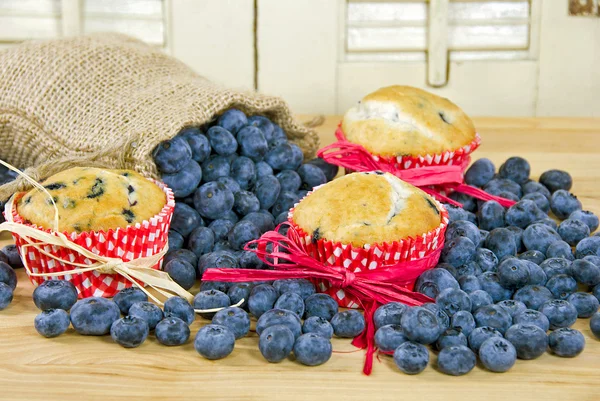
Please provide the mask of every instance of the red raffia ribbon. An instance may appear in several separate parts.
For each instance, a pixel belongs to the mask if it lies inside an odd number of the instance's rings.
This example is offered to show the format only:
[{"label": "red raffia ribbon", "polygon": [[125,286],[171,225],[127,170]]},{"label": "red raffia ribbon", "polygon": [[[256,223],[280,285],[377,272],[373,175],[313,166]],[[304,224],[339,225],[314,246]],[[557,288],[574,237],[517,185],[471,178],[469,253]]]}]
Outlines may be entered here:
[{"label": "red raffia ribbon", "polygon": [[353,143],[347,140],[339,125],[335,134],[338,141],[319,150],[316,155],[330,163],[352,170],[361,172],[378,171],[388,172],[417,187],[440,201],[451,204],[455,206],[462,207],[460,203],[446,196],[430,186],[441,186],[446,191],[454,191],[464,193],[477,199],[486,201],[493,200],[505,207],[509,207],[517,203],[511,200],[489,194],[478,188],[464,184],[464,172],[470,163],[470,157],[466,156],[460,165],[441,165],[404,169],[399,169],[390,163],[381,162],[378,157],[373,155],[361,145]]},{"label": "red raffia ribbon", "polygon": [[[356,299],[364,311],[366,326],[364,331],[353,340],[352,344],[367,351],[363,372],[367,375],[371,374],[375,349],[374,340],[375,329],[373,321],[373,314],[379,305],[391,302],[401,302],[412,306],[434,301],[423,294],[414,292],[404,287],[410,284],[424,271],[436,265],[444,245],[443,240],[439,243],[437,248],[422,258],[379,267],[375,270],[352,272],[340,266],[326,265],[312,257],[300,242],[300,233],[291,225],[286,236],[278,233],[280,226],[276,230],[267,232],[257,240],[246,243],[245,250],[254,251],[263,262],[275,268],[274,270],[211,268],[205,271],[202,280],[211,281],[239,282],[287,279],[316,279],[328,281],[334,287],[341,288]],[[266,249],[270,243],[274,249],[270,252]]]}]

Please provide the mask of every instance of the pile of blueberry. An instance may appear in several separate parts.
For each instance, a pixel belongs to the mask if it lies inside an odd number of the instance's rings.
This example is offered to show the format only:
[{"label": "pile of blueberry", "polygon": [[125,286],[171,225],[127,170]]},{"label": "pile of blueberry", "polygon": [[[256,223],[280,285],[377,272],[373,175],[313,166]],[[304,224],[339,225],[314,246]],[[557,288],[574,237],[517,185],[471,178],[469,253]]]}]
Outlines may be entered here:
[{"label": "pile of blueberry", "polygon": [[[163,180],[175,192],[176,204],[169,235],[169,251],[162,266],[181,287],[188,289],[201,277],[206,267],[257,268],[265,267],[253,252],[243,251],[244,245],[286,220],[289,210],[314,187],[333,180],[339,169],[317,158],[304,164],[302,149],[289,141],[282,128],[263,116],[247,116],[239,110],[231,108],[206,127],[185,129],[172,139],[157,146],[153,153],[154,159]],[[201,289],[213,288],[214,284],[206,283]]]},{"label": "pile of blueberry", "polygon": [[[202,291],[196,295],[192,305],[181,297],[171,297],[165,303],[163,309],[148,301],[147,295],[140,289],[133,287],[121,290],[112,300],[94,297],[78,300],[76,289],[70,282],[61,280],[47,280],[34,290],[33,297],[34,303],[42,312],[35,318],[34,326],[41,335],[50,338],[63,334],[71,324],[78,334],[99,336],[110,333],[114,341],[124,347],[131,348],[141,345],[152,331],[160,344],[171,346],[186,344],[190,336],[190,326],[195,320],[195,309],[203,309],[202,317],[211,320],[211,324],[203,326],[195,335],[194,346],[198,353],[205,358],[213,360],[226,357],[233,351],[236,340],[248,335],[251,325],[250,314],[257,318],[255,331],[259,336],[259,350],[266,360],[274,363],[282,361],[293,352],[295,359],[302,364],[310,366],[321,365],[330,359],[332,352],[331,339],[333,335],[344,338],[353,338],[365,329],[365,321],[363,315],[355,309],[339,312],[337,302],[327,294],[315,294],[315,287],[309,280],[291,279],[259,284],[238,283],[231,286],[227,294],[214,289]],[[234,305],[243,299],[248,300],[238,307]],[[206,312],[213,309],[220,309],[215,312]]]},{"label": "pile of blueberry", "polygon": [[[479,159],[466,171],[465,179],[468,184],[483,188],[486,192],[514,200],[516,204],[507,209],[494,201],[483,202],[455,192],[449,196],[465,205],[463,209],[446,204],[450,218],[440,265],[420,275],[414,289],[434,299],[436,303],[410,308],[398,303],[383,305],[375,314],[376,342],[380,349],[394,354],[394,361],[403,372],[413,374],[421,372],[428,364],[429,353],[425,345],[432,344],[439,352],[437,363],[440,372],[452,375],[467,374],[475,365],[478,356],[484,367],[493,372],[505,372],[513,366],[517,358],[527,360],[537,358],[548,349],[557,356],[574,357],[583,351],[585,344],[583,333],[571,328],[578,318],[590,318],[591,332],[600,339],[600,316],[598,312],[600,296],[600,234],[591,235],[598,227],[598,217],[582,208],[581,202],[571,193],[572,177],[566,172],[553,169],[542,174],[538,182],[529,179],[530,165],[524,158],[512,157],[501,166],[497,174],[491,160]],[[561,223],[557,223],[547,215],[551,212]]]},{"label": "pile of blueberry", "polygon": [[23,267],[22,261],[15,245],[8,245],[0,250],[0,311],[4,309],[10,305],[13,299],[13,293],[17,284],[17,277],[14,269]]}]

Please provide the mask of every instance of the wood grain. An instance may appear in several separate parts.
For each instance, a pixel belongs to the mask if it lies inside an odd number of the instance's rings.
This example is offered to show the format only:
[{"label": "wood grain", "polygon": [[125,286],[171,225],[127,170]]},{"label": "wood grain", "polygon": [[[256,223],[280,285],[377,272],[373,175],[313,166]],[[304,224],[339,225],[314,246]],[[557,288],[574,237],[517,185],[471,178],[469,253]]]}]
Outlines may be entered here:
[{"label": "wood grain", "polygon": [[[32,286],[21,269],[18,274],[20,280],[13,303],[0,314],[0,400],[54,400],[175,399],[294,400],[371,400],[502,400],[595,400],[600,389],[600,342],[591,336],[588,319],[580,319],[574,327],[583,332],[587,342],[585,351],[578,358],[566,359],[547,354],[534,361],[518,361],[513,369],[505,374],[490,373],[479,367],[464,377],[452,377],[443,375],[435,370],[436,355],[432,353],[430,366],[422,375],[406,376],[398,371],[389,357],[383,356],[375,363],[372,376],[367,377],[362,374],[363,351],[345,353],[354,349],[347,340],[333,339],[335,353],[327,364],[313,368],[305,367],[291,360],[276,364],[269,364],[263,360],[257,348],[257,339],[254,334],[238,341],[232,355],[222,361],[206,361],[196,353],[191,342],[181,347],[168,348],[160,345],[151,337],[138,349],[124,349],[112,342],[111,337],[86,337],[77,335],[71,328],[66,334],[55,339],[43,339],[33,329],[33,320],[37,312],[31,300]],[[568,170],[574,177],[574,191],[588,209],[600,214],[600,119],[515,119],[479,118],[475,122],[484,141],[476,157],[488,157],[498,165],[509,156],[520,155],[531,161],[534,178],[551,167]],[[318,128],[324,145],[331,142],[338,117],[328,117],[324,125]],[[193,336],[206,321],[199,318],[192,326]],[[11,242],[4,235],[0,245]]]}]

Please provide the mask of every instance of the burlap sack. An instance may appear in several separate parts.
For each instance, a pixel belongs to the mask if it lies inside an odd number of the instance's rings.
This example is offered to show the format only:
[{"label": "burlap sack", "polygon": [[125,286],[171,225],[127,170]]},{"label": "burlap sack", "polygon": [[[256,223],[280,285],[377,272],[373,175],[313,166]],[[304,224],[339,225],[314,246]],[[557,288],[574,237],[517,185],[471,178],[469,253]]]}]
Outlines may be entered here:
[{"label": "burlap sack", "polygon": [[[249,114],[260,113],[266,115],[282,127],[290,139],[301,147],[307,157],[312,157],[318,146],[318,138],[315,132],[295,122],[287,105],[282,99],[253,92],[229,89],[215,84],[198,75],[182,63],[160,51],[137,40],[120,34],[96,34],[76,38],[31,42],[0,52],[0,158],[20,168],[31,167],[26,172],[35,179],[39,180],[70,167],[80,165],[133,169],[152,177],[157,177],[157,171],[151,156],[152,149],[159,143],[176,135],[183,127],[202,125],[230,107],[236,107]],[[14,192],[28,189],[24,181],[19,180],[0,187],[0,200],[6,199]]]}]

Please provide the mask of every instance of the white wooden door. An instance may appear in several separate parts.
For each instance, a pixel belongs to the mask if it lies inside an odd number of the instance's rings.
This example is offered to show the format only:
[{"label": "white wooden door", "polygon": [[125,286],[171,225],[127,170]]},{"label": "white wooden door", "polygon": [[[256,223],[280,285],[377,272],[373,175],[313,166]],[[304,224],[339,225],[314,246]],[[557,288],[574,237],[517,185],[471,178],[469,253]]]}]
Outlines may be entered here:
[{"label": "white wooden door", "polygon": [[366,94],[380,87],[395,84],[404,84],[421,87],[451,99],[472,115],[511,116],[557,115],[600,116],[600,18],[569,17],[567,0],[483,1],[459,0],[258,0],[257,37],[258,69],[257,82],[259,90],[283,96],[298,113],[342,113]]}]

